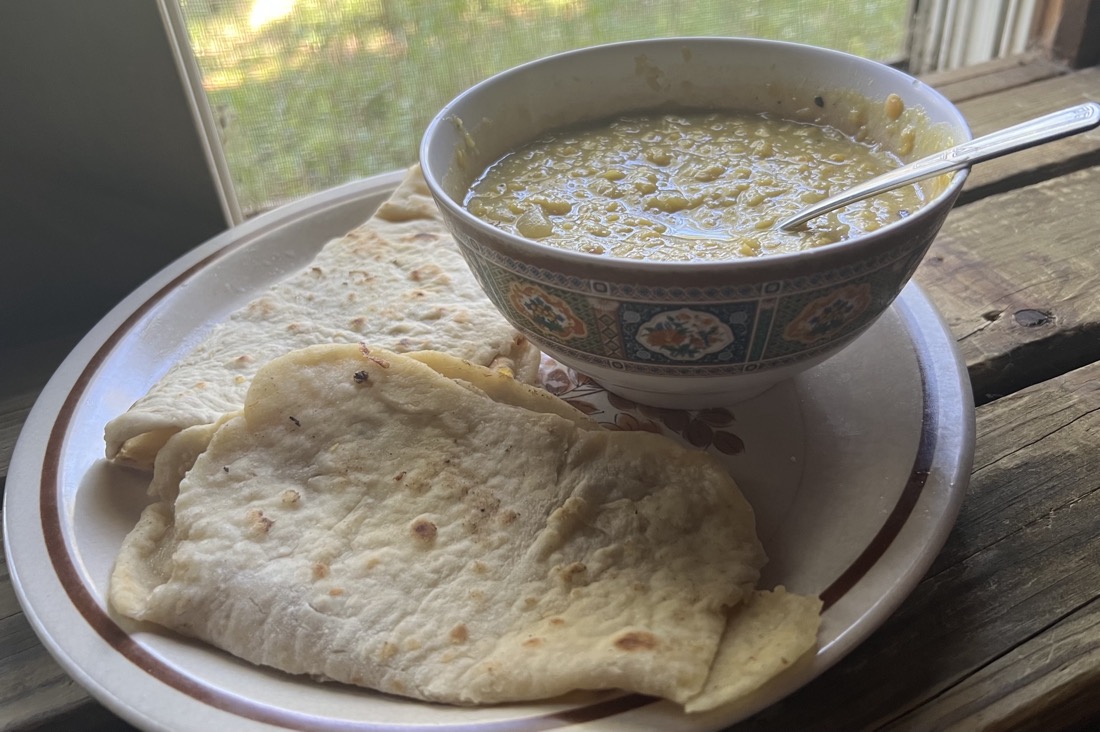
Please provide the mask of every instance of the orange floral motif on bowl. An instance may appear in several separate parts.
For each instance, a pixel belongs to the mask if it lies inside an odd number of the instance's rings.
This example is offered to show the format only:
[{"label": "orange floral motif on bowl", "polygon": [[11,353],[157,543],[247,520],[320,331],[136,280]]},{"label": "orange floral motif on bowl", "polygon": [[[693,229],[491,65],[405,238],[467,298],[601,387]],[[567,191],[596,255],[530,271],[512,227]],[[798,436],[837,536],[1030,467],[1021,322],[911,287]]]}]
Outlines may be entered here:
[{"label": "orange floral motif on bowl", "polygon": [[732,330],[716,316],[710,313],[682,308],[659,313],[640,326],[635,337],[638,342],[651,351],[662,354],[669,358],[682,361],[693,361],[721,350],[734,341]]},{"label": "orange floral motif on bowl", "polygon": [[512,305],[529,320],[534,327],[547,335],[562,338],[577,338],[587,336],[587,330],[584,324],[574,313],[567,303],[532,284],[512,283],[509,289],[509,298]]},{"label": "orange floral motif on bowl", "polygon": [[788,324],[784,330],[784,336],[787,340],[810,344],[827,339],[856,321],[867,309],[871,302],[871,288],[868,283],[846,285],[815,299],[806,305],[798,316]]}]

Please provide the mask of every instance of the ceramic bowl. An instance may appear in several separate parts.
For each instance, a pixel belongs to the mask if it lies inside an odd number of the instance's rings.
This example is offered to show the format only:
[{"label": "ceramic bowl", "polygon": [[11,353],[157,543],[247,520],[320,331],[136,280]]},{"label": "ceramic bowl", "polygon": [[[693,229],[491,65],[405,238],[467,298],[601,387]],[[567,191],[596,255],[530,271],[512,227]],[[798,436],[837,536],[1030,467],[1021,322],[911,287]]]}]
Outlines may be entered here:
[{"label": "ceramic bowl", "polygon": [[[698,262],[659,262],[607,257],[561,249],[509,234],[471,215],[462,204],[469,185],[494,161],[545,132],[558,127],[656,107],[767,111],[794,118],[819,118],[852,133],[862,130],[876,141],[910,159],[970,138],[969,128],[957,108],[929,86],[891,67],[847,54],[798,44],[735,38],[671,38],[597,46],[545,58],[496,75],[460,94],[432,120],[421,143],[420,160],[429,188],[479,283],[502,314],[546,353],[628,399],[656,406],[694,409],[737,403],[830,357],[865,331],[899,294],[930,245],[961,189],[965,171],[927,183],[928,203],[905,218],[859,237],[809,250],[744,259]],[[907,112],[893,121],[881,111],[892,93],[900,97]]]}]

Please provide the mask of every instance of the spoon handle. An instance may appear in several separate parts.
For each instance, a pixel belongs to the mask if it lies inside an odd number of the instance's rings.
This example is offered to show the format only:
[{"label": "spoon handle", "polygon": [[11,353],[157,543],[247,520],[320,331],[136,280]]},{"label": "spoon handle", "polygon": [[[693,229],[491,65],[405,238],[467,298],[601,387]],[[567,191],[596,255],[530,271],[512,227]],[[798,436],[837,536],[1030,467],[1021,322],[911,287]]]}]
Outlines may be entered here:
[{"label": "spoon handle", "polygon": [[779,229],[790,230],[813,218],[851,203],[924,179],[964,168],[973,164],[1095,128],[1100,124],[1100,104],[1087,102],[982,136],[883,174],[834,196],[829,197],[776,224]]}]

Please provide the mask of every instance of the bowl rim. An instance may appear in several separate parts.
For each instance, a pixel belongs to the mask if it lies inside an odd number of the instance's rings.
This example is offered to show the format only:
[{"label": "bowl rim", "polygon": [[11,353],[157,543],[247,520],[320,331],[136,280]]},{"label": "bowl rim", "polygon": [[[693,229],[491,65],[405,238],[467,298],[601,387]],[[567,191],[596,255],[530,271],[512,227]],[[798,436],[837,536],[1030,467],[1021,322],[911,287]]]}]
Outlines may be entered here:
[{"label": "bowl rim", "polygon": [[782,50],[813,53],[877,67],[908,85],[916,87],[940,104],[962,135],[959,144],[974,139],[969,124],[957,106],[935,88],[901,70],[877,61],[839,50],[797,42],[734,36],[672,36],[656,38],[628,40],[592,45],[551,54],[522,63],[489,76],[459,93],[440,109],[426,127],[419,148],[418,161],[426,183],[436,203],[469,228],[482,231],[516,251],[529,252],[539,259],[560,260],[569,266],[596,269],[630,269],[651,272],[672,270],[686,275],[729,268],[741,271],[757,268],[771,269],[786,263],[811,267],[816,260],[823,262],[866,248],[880,248],[880,240],[891,239],[898,229],[937,215],[942,206],[952,207],[970,172],[970,166],[953,172],[951,181],[940,193],[907,217],[855,237],[817,247],[790,252],[779,252],[748,258],[678,261],[665,261],[594,254],[554,246],[513,234],[475,216],[445,192],[428,162],[434,136],[462,102],[507,78],[529,73],[533,68],[561,62],[565,58],[605,52],[610,50],[687,44],[760,46]]}]

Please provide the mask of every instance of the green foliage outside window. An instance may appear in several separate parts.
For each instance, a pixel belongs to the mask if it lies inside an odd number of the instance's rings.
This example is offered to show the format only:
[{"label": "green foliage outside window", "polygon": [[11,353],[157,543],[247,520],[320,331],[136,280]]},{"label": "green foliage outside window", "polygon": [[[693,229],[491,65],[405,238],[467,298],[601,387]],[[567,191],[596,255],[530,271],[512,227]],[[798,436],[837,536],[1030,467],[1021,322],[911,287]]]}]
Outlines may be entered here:
[{"label": "green foliage outside window", "polygon": [[438,109],[463,89],[496,72],[551,53],[595,44],[657,36],[746,36],[796,41],[829,47],[880,60],[899,59],[904,49],[910,0],[851,2],[832,0],[698,0],[432,0],[180,0],[243,210],[249,214],[327,187],[413,164],[422,131]]}]

